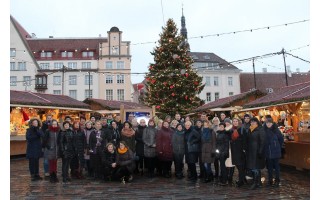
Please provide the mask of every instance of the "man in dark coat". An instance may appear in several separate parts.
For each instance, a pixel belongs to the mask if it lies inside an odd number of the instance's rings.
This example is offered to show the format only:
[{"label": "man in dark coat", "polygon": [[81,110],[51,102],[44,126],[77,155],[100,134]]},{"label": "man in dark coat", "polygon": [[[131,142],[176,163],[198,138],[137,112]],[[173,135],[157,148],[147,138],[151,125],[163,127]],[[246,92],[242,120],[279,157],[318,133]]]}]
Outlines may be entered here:
[{"label": "man in dark coat", "polygon": [[135,137],[136,142],[135,147],[135,152],[137,157],[138,155],[138,159],[136,162],[136,171],[139,172],[140,170],[141,175],[143,175],[144,161],[144,148],[143,137],[143,133],[146,128],[146,121],[143,119],[141,119],[136,132]]}]

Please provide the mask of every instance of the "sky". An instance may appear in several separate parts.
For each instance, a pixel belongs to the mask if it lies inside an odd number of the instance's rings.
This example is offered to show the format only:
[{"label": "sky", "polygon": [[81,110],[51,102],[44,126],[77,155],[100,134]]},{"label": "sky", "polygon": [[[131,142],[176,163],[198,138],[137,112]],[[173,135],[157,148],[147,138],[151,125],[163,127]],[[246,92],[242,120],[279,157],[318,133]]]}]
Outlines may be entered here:
[{"label": "sky", "polygon": [[[10,13],[30,34],[35,33],[37,38],[60,37],[98,37],[100,33],[102,37],[106,37],[111,27],[116,26],[122,31],[123,40],[131,42],[131,53],[132,57],[131,72],[147,72],[149,64],[154,62],[151,53],[156,45],[163,27],[168,19],[172,18],[180,30],[181,26],[182,6],[186,20],[186,24],[191,52],[212,52],[230,62],[270,53],[280,52],[283,47],[286,51],[303,47],[290,53],[310,62],[310,51],[309,47],[310,41],[310,21],[285,26],[283,24],[306,20],[310,18],[309,1],[305,0],[247,0],[243,1],[237,0],[226,0],[222,1],[212,0],[121,0],[114,1],[98,0],[67,0],[57,0],[53,1],[33,0],[24,1],[20,0],[10,0]],[[278,55],[271,58],[261,59],[255,62],[256,72],[262,72],[262,68],[267,68],[267,72],[284,72],[284,61],[282,55]],[[310,70],[309,63],[287,55],[286,62],[292,72],[296,72],[297,67],[302,73]],[[227,32],[233,32],[270,26],[270,29],[216,36],[202,37],[198,36],[214,35]],[[234,65],[245,72],[253,72],[252,62],[236,63]],[[142,82],[144,75],[132,75],[132,83]],[[283,25],[272,28],[277,25]]]}]

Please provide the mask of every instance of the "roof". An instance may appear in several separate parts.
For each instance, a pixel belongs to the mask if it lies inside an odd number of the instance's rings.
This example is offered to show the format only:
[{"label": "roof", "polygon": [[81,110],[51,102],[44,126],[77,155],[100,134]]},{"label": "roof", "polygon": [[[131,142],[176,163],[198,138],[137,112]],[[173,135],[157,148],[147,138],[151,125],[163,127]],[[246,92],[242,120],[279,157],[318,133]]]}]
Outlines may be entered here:
[{"label": "roof", "polygon": [[310,82],[303,82],[305,83],[301,83],[285,87],[283,87],[276,92],[272,93],[267,94],[269,95],[264,96],[244,105],[243,108],[259,107],[264,106],[270,106],[285,103],[299,101],[307,100],[310,99]]},{"label": "roof", "polygon": [[231,106],[234,102],[239,101],[245,98],[250,95],[254,95],[259,96],[264,94],[262,92],[258,90],[256,90],[252,91],[246,92],[231,96],[223,98],[217,100],[203,105],[197,108],[195,111],[202,111],[210,109],[219,107],[221,108]]},{"label": "roof", "polygon": [[[205,52],[189,52],[190,56],[193,57],[194,62],[204,62],[209,63],[207,62],[214,63],[218,63],[224,69],[235,69],[239,70],[238,68],[233,65],[229,63],[225,60],[213,53]],[[199,59],[194,59],[197,58]]]},{"label": "roof", "polygon": [[50,106],[57,107],[78,108],[83,108],[88,109],[91,107],[90,106],[82,102],[65,95],[58,95],[39,93],[35,93],[27,91],[20,91],[10,90],[10,104],[24,105],[29,106]]},{"label": "roof", "polygon": [[10,18],[17,29],[18,31],[21,35],[23,39],[27,38],[31,38],[31,36],[21,25],[14,17],[10,16]]},{"label": "roof", "polygon": [[124,108],[127,109],[149,109],[151,108],[144,105],[133,102],[123,101],[118,101],[108,100],[100,99],[88,98],[83,101],[83,102],[89,104],[94,103],[98,104],[102,107],[108,110],[119,110],[121,105],[124,105]]},{"label": "roof", "polygon": [[110,32],[120,32],[119,28],[114,26],[114,28],[113,26],[110,30]]},{"label": "roof", "polygon": [[[271,88],[274,90],[272,91],[277,91],[281,88],[286,86],[286,82],[285,73],[265,72],[267,73],[256,73],[256,89],[266,93],[266,88]],[[249,91],[250,89],[254,88],[254,77],[253,73],[240,73],[240,91],[243,92]],[[296,84],[310,81],[310,73],[292,73],[292,77],[287,77],[288,81],[288,85],[292,85]]]}]

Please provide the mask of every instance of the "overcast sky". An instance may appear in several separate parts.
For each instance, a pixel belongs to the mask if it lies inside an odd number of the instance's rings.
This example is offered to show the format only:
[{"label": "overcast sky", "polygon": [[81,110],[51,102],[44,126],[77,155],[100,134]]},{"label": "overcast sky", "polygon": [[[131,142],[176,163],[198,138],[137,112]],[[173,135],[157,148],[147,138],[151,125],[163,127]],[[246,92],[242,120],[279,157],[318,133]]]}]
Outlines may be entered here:
[{"label": "overcast sky", "polygon": [[[157,41],[164,25],[168,18],[173,18],[180,30],[181,25],[182,5],[183,5],[191,51],[198,52],[212,52],[228,61],[233,61],[279,51],[283,48],[289,50],[308,45],[310,41],[309,35],[310,22],[306,22],[249,32],[199,38],[194,37],[244,30],[290,23],[309,19],[309,0],[225,0],[221,1],[213,0],[118,0],[111,1],[101,0],[57,0],[53,1],[33,0],[24,1],[20,0],[10,0],[10,13],[30,34],[35,33],[38,38],[47,38],[51,35],[55,37],[98,37],[100,33],[104,38],[112,26],[117,26],[123,33],[123,39],[132,43],[131,49],[132,59],[131,67],[133,72],[146,72],[148,64],[154,61],[150,53],[157,44],[138,44],[140,43]],[[257,72],[262,72],[262,68],[268,68],[268,72],[284,72],[284,66],[282,54],[271,58],[263,59],[255,63]],[[297,67],[302,72],[310,71],[310,67],[308,63],[288,55],[285,62],[291,67],[291,71],[295,72]],[[306,47],[290,52],[294,55],[309,61],[309,47]],[[252,72],[252,62],[233,65],[246,72]],[[132,75],[132,83],[143,81],[143,75]]]}]

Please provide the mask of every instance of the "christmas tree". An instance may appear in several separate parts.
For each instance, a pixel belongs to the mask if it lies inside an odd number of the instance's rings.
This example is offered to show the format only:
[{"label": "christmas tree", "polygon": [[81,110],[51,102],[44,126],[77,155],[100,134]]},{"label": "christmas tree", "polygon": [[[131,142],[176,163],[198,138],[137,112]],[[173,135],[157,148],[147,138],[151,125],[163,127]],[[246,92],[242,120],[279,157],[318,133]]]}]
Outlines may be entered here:
[{"label": "christmas tree", "polygon": [[164,115],[168,114],[172,116],[176,113],[185,114],[198,107],[203,103],[197,95],[203,90],[204,86],[202,83],[202,77],[198,76],[192,68],[193,59],[191,57],[188,53],[189,48],[188,44],[183,36],[177,34],[178,31],[176,25],[171,18],[167,22],[166,27],[162,27],[163,31],[160,35],[159,44],[151,53],[154,57],[154,64],[150,64],[149,71],[145,77],[147,91],[145,95],[144,102],[150,106],[155,106],[156,111]]}]

